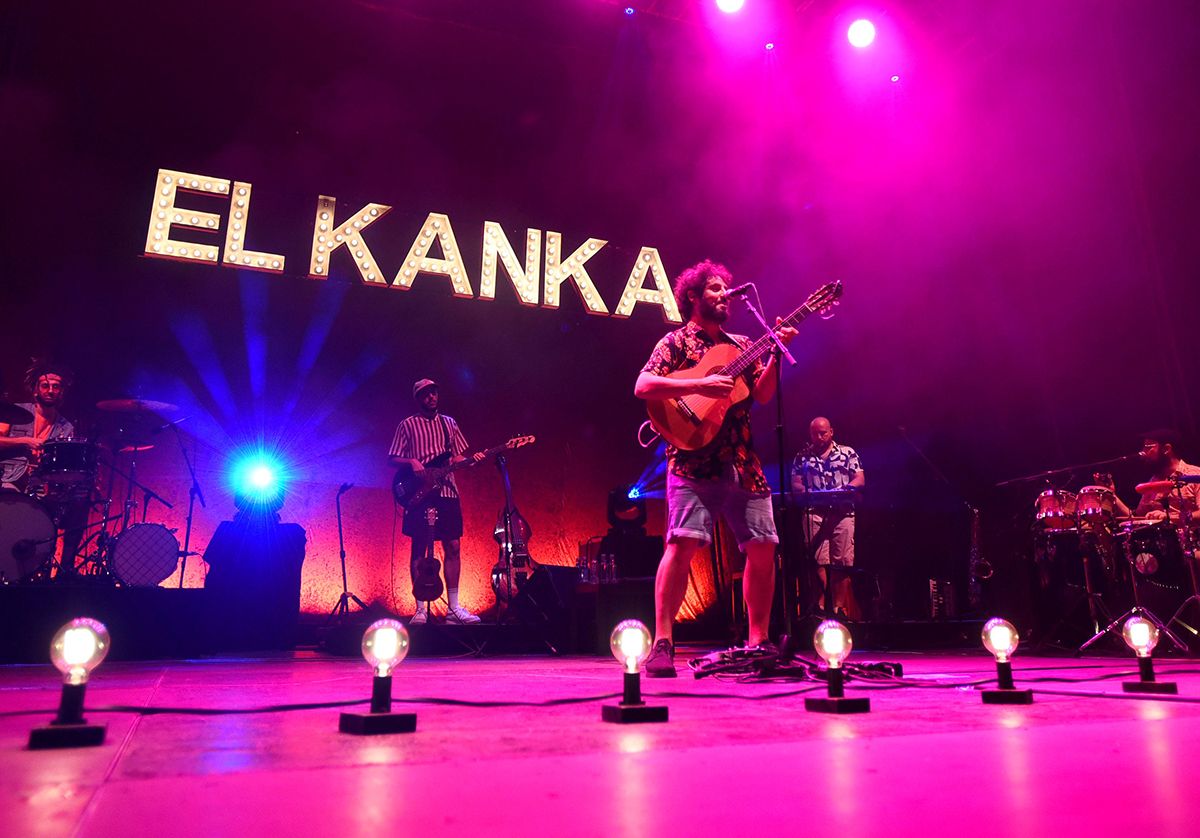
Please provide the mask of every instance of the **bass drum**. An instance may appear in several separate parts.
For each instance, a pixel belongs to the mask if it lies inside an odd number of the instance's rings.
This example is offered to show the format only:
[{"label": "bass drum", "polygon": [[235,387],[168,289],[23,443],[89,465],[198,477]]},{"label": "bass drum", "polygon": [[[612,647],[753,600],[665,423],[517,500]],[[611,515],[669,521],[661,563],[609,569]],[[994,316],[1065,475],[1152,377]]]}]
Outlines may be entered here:
[{"label": "bass drum", "polygon": [[0,493],[0,583],[16,583],[32,575],[53,556],[56,547],[57,531],[52,517],[45,505],[35,499],[17,492],[5,491]]},{"label": "bass drum", "polygon": [[171,576],[176,570],[180,555],[180,546],[173,532],[161,524],[136,524],[128,528],[117,536],[110,555],[110,571],[119,582],[126,586],[145,587],[156,586]]}]

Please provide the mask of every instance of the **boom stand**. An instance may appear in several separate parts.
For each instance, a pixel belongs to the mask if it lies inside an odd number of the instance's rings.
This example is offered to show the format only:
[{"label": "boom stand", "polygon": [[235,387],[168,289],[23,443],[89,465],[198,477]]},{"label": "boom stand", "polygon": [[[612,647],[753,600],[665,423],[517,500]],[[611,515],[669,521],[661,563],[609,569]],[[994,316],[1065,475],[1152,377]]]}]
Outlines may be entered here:
[{"label": "boom stand", "polygon": [[190,540],[193,524],[193,518],[195,501],[199,499],[201,506],[206,509],[205,500],[198,482],[193,464],[187,453],[178,429],[178,422],[170,424],[175,436],[191,478],[191,485],[189,489],[189,501],[186,522],[184,543],[180,553],[181,557],[180,577],[178,587],[183,589],[187,560],[190,554]]},{"label": "boom stand", "polygon": [[339,552],[343,585],[343,590],[338,601],[327,619],[327,623],[336,619],[345,619],[351,615],[351,602],[356,603],[361,610],[366,611],[367,607],[365,603],[355,595],[349,592],[346,565],[346,553],[344,544],[343,521],[341,507],[341,496],[350,489],[350,484],[343,484],[338,490],[335,501],[339,541]]},{"label": "boom stand", "polygon": [[[786,358],[789,364],[794,366],[796,361],[747,294],[741,298],[746,307],[764,330],[774,344],[776,387],[776,437],[778,460],[779,491],[781,506],[778,517],[786,525],[791,493],[790,480],[787,476],[785,462],[785,435],[781,359]],[[781,602],[784,618],[784,634],[793,636],[793,613],[794,609],[791,568],[786,559],[788,555],[785,534],[787,526],[779,527],[779,543],[776,550],[776,566],[782,576],[781,593]],[[807,557],[807,534],[803,534],[805,553]]]}]

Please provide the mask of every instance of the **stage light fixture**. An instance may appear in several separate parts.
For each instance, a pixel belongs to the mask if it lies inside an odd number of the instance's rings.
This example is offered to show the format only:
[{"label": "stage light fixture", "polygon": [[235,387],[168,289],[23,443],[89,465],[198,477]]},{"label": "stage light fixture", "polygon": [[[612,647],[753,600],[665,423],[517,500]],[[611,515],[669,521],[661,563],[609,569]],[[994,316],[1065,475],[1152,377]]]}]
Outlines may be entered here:
[{"label": "stage light fixture", "polygon": [[806,711],[841,714],[870,712],[869,698],[846,698],[844,694],[844,672],[842,664],[850,654],[853,644],[852,635],[846,627],[836,620],[825,620],[817,627],[813,639],[815,651],[826,662],[827,684],[827,696],[822,698],[805,698]]},{"label": "stage light fixture", "polygon": [[370,709],[369,713],[344,712],[340,715],[339,732],[357,735],[370,735],[414,732],[416,728],[416,713],[395,713],[391,711],[392,674],[407,655],[410,644],[408,631],[400,621],[388,618],[375,621],[365,630],[362,641],[362,654],[374,673]]},{"label": "stage light fixture", "polygon": [[855,47],[861,49],[868,47],[873,43],[876,35],[876,29],[872,22],[866,19],[857,19],[850,24],[847,31],[847,38],[850,44]]},{"label": "stage light fixture", "polygon": [[1139,681],[1123,682],[1122,687],[1124,692],[1163,694],[1177,694],[1178,690],[1176,682],[1157,682],[1154,672],[1152,654],[1158,642],[1159,630],[1155,624],[1141,616],[1135,614],[1126,621],[1122,630],[1122,635],[1125,642],[1135,653],[1139,668]]},{"label": "stage light fixture", "polygon": [[776,45],[772,42],[767,42],[765,45],[765,50],[770,51],[774,50],[775,46]]},{"label": "stage light fixture", "polygon": [[270,509],[276,512],[282,505],[286,480],[286,469],[279,459],[263,453],[255,453],[237,461],[232,470],[232,480],[235,497],[235,503],[239,509]]},{"label": "stage light fixture", "polygon": [[635,10],[632,6],[624,8],[624,12],[626,16],[631,16],[635,14]]},{"label": "stage light fixture", "polygon": [[982,699],[985,704],[1029,704],[1033,702],[1032,689],[1016,689],[1013,680],[1011,659],[1019,643],[1019,635],[1015,627],[1004,619],[997,617],[986,621],[982,631],[982,640],[984,647],[996,658],[998,689],[982,690]]},{"label": "stage light fixture", "polygon": [[624,678],[623,698],[620,704],[602,706],[602,721],[622,724],[633,723],[662,722],[668,721],[668,707],[646,705],[642,699],[640,687],[640,666],[651,649],[651,634],[643,623],[634,619],[621,621],[615,628],[610,637],[610,647],[614,657],[623,666]]},{"label": "stage light fixture", "polygon": [[29,749],[43,749],[102,745],[106,734],[106,725],[88,725],[83,715],[85,690],[90,674],[107,656],[111,643],[107,628],[99,621],[89,618],[76,618],[60,628],[51,641],[50,652],[51,663],[62,673],[64,681],[57,716],[49,725],[38,727],[30,732]]},{"label": "stage light fixture", "polygon": [[745,0],[716,0],[716,7],[722,12],[728,14],[733,14],[738,12],[745,6]]},{"label": "stage light fixture", "polygon": [[900,76],[896,74],[895,74],[890,77],[890,81],[893,83],[898,83],[900,80]]}]

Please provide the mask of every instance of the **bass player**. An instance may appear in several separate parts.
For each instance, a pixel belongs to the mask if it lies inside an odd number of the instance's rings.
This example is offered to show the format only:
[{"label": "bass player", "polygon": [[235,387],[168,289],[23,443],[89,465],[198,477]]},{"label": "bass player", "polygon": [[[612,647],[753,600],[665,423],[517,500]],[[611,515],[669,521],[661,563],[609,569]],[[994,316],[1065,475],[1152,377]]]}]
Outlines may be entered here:
[{"label": "bass player", "polygon": [[[714,518],[720,515],[731,529],[747,559],[742,583],[749,622],[748,645],[769,649],[769,618],[774,585],[774,550],[778,540],[773,519],[770,488],[752,444],[749,398],[731,407],[713,441],[695,450],[683,450],[670,444],[667,448],[667,544],[656,575],[655,594],[656,621],[654,646],[644,665],[649,677],[675,677],[673,623],[686,594],[691,561],[698,548],[711,542]],[[722,327],[729,314],[728,290],[733,278],[726,267],[706,260],[684,271],[675,281],[674,293],[686,325],[662,337],[638,377],[633,393],[645,400],[680,398],[692,394],[715,399],[728,398],[735,390],[735,378],[715,373],[699,378],[670,378],[669,374],[696,366],[708,350],[722,343],[745,349],[751,342],[747,337],[726,333]],[[775,395],[774,357],[764,365],[757,361],[742,374],[753,400],[765,404]],[[775,332],[786,346],[798,332],[778,319]]]},{"label": "bass player", "polygon": [[[461,567],[460,542],[463,531],[463,520],[459,495],[453,474],[448,474],[441,487],[417,508],[409,509],[404,516],[402,532],[411,539],[410,571],[415,586],[419,565],[426,557],[431,540],[442,542],[444,571],[448,604],[447,621],[465,625],[479,623],[481,619],[459,603],[459,586]],[[389,453],[389,461],[396,466],[406,465],[416,474],[422,474],[427,463],[444,454],[450,454],[449,463],[464,462],[468,446],[456,420],[439,412],[439,388],[434,380],[423,378],[414,383],[412,392],[419,411],[402,421],[397,426]],[[410,624],[423,625],[428,619],[427,603],[419,600]],[[430,508],[436,510],[436,519],[431,532],[425,515]],[[484,459],[484,452],[474,454],[476,460]]]}]

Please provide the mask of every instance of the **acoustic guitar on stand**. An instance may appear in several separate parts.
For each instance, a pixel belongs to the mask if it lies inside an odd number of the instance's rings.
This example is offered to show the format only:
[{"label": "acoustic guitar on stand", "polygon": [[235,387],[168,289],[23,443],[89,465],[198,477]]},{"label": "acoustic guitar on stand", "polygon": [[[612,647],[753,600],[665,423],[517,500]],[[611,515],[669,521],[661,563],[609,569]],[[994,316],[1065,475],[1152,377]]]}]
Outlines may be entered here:
[{"label": "acoustic guitar on stand", "polygon": [[[730,344],[719,344],[709,349],[695,366],[670,373],[666,377],[674,379],[697,379],[712,375],[727,375],[734,379],[734,387],[728,396],[716,398],[694,394],[672,398],[647,400],[647,409],[652,427],[670,444],[681,450],[697,450],[712,442],[717,435],[729,410],[750,396],[750,390],[743,375],[776,346],[769,336],[763,335],[744,349]],[[782,325],[795,327],[812,313],[823,313],[831,309],[842,295],[843,285],[838,281],[823,285],[809,296],[806,302],[782,320]]]}]

